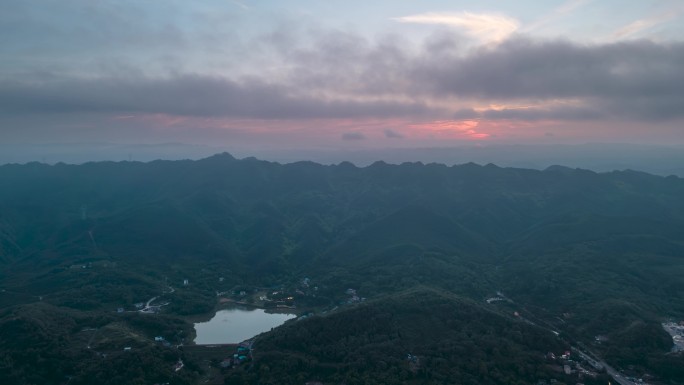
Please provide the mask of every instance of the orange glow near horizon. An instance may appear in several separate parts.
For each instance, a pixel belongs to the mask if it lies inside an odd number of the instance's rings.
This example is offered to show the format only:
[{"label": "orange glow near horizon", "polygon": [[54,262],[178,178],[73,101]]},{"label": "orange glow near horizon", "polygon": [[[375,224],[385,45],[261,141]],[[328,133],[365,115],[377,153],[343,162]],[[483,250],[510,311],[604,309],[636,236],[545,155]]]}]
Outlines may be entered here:
[{"label": "orange glow near horizon", "polygon": [[460,121],[448,120],[441,120],[422,124],[417,124],[409,125],[409,128],[440,134],[445,134],[449,136],[453,136],[464,137],[472,139],[486,139],[490,137],[490,134],[475,130],[479,127],[480,122],[476,120],[464,120]]},{"label": "orange glow near horizon", "polygon": [[[488,119],[434,120],[420,121],[398,118],[342,119],[236,119],[216,117],[195,117],[160,114],[142,114],[138,115],[122,115],[110,117],[111,121],[116,121],[127,126],[138,125],[164,133],[194,132],[193,139],[214,135],[222,136],[221,132],[247,142],[279,143],[285,145],[291,143],[317,145],[336,145],[342,142],[344,146],[372,146],[376,145],[405,146],[437,142],[444,145],[448,142],[522,140],[532,139],[569,138],[562,122],[552,120],[526,121],[511,119]],[[343,141],[344,134],[350,132],[358,133],[362,139],[354,141]]]}]

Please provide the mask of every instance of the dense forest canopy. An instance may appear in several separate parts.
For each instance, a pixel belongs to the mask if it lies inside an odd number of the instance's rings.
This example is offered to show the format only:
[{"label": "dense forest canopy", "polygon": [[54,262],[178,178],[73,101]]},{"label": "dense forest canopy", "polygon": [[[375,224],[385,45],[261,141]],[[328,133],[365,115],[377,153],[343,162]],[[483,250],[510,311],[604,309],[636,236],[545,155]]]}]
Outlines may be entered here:
[{"label": "dense forest canopy", "polygon": [[[86,383],[96,377],[99,383],[197,383],[205,374],[200,359],[181,347],[164,347],[149,341],[162,332],[174,346],[191,344],[193,331],[188,316],[210,314],[217,304],[217,292],[268,287],[295,287],[307,276],[317,287],[316,295],[294,298],[295,305],[316,315],[284,326],[258,338],[252,369],[223,372],[228,381],[263,383],[347,382],[524,383],[555,377],[544,354],[569,348],[570,343],[591,344],[599,334],[606,341],[591,348],[615,365],[650,373],[666,383],[682,383],[682,356],[667,354],[673,342],[659,323],[684,317],[684,178],[655,176],[630,170],[604,173],[554,166],[542,171],[472,164],[454,165],[408,163],[393,165],[380,162],[361,168],[347,162],[329,166],[306,162],[280,164],[222,154],[198,161],[106,162],[77,165],[36,163],[0,166],[0,377],[12,384]],[[167,302],[160,314],[147,315],[129,311],[155,295]],[[354,288],[366,302],[342,306],[348,288]],[[499,291],[508,298],[503,305],[484,301]],[[406,364],[407,352],[423,358],[420,366]],[[172,368],[179,359],[187,364],[178,372]],[[133,355],[123,353],[123,347],[134,347]],[[548,329],[561,331],[557,339]]]}]

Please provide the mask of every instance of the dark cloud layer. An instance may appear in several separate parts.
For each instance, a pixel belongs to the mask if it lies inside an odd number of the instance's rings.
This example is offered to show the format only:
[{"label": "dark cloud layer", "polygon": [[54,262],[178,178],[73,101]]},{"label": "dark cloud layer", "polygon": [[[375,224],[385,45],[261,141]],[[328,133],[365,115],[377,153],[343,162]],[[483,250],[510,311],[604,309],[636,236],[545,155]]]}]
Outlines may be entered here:
[{"label": "dark cloud layer", "polygon": [[623,117],[631,119],[667,119],[684,117],[684,95],[681,91],[684,86],[684,70],[680,63],[684,63],[684,43],[660,44],[644,41],[585,46],[563,41],[537,42],[529,40],[517,39],[506,42],[494,49],[483,49],[469,56],[447,60],[426,62],[416,67],[414,74],[424,93],[448,96],[462,96],[509,101],[522,100],[573,99],[584,102],[582,108],[575,105],[557,106],[539,111],[519,110],[487,113],[492,117],[514,117],[522,119],[542,118],[546,117],[567,120],[597,119],[603,117]]},{"label": "dark cloud layer", "polygon": [[668,97],[681,95],[681,87],[684,83],[684,71],[680,65],[684,60],[684,44],[658,44],[646,41],[637,41],[598,45],[581,45],[563,41],[536,42],[528,39],[513,39],[493,48],[481,49],[465,57],[455,57],[445,60],[423,62],[414,69],[416,79],[431,92],[482,97],[507,99],[524,97],[535,98],[564,98],[585,97],[608,98],[620,97],[624,95],[639,96]]},{"label": "dark cloud layer", "polygon": [[[139,75],[91,76],[86,79],[58,74],[48,78],[23,78],[0,79],[0,114],[95,113],[160,113],[172,115],[272,119],[394,117],[444,117],[534,120],[542,119],[579,120],[619,119],[660,120],[684,118],[684,44],[635,41],[607,44],[585,45],[564,41],[536,41],[517,37],[496,46],[463,51],[457,36],[443,34],[429,39],[419,48],[412,47],[399,37],[389,37],[373,42],[359,36],[343,32],[326,32],[314,37],[283,37],[292,47],[273,47],[273,53],[286,69],[274,77],[267,70],[249,77],[212,76],[197,74],[171,74],[159,79]],[[551,101],[567,101],[537,108],[492,110],[479,112],[460,106],[446,115],[443,108],[429,107],[445,100],[490,103],[539,103]],[[259,44],[278,44],[276,39]]]},{"label": "dark cloud layer", "polygon": [[294,86],[271,84],[254,79],[239,81],[218,77],[191,75],[185,75],[165,79],[133,78],[67,79],[40,83],[13,81],[0,82],[0,111],[6,114],[37,113],[160,113],[172,115],[271,119],[383,117],[424,115],[431,110],[419,101],[405,102],[374,100],[361,101],[292,95],[296,90]]},{"label": "dark cloud layer", "polygon": [[315,88],[333,88],[350,94],[381,95],[401,94],[408,97],[438,100],[445,98],[503,102],[564,100],[573,102],[551,108],[492,112],[489,117],[548,118],[578,120],[605,118],[651,119],[671,119],[684,117],[684,93],[680,92],[684,84],[684,44],[637,41],[587,45],[560,40],[542,41],[516,37],[495,46],[482,47],[464,52],[456,35],[442,34],[427,40],[419,50],[412,50],[407,43],[398,38],[388,38],[375,43],[344,33],[321,35],[309,50],[292,50],[282,59],[294,65],[291,82]]}]

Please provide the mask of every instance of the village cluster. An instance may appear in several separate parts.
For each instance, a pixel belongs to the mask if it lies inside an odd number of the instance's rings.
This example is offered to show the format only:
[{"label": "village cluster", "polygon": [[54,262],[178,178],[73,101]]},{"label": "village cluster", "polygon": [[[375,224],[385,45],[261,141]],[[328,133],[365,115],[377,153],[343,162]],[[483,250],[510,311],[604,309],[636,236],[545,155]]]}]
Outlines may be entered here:
[{"label": "village cluster", "polygon": [[571,375],[576,374],[579,379],[586,377],[596,378],[604,368],[601,363],[588,357],[579,355],[575,356],[571,351],[566,351],[559,355],[549,352],[546,357],[551,363],[551,368],[559,372],[562,372],[567,375]]}]

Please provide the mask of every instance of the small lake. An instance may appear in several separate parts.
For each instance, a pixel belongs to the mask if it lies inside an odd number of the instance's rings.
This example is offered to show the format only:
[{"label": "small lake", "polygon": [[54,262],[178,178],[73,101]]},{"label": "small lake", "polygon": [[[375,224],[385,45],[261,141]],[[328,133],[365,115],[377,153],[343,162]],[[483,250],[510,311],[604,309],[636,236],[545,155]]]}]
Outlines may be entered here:
[{"label": "small lake", "polygon": [[251,338],[263,332],[269,331],[273,328],[282,324],[286,321],[297,316],[293,314],[273,313],[268,313],[263,309],[255,309],[251,310],[243,309],[230,309],[218,311],[213,318],[206,322],[194,323],[196,333],[195,344],[215,344],[238,343]]}]

